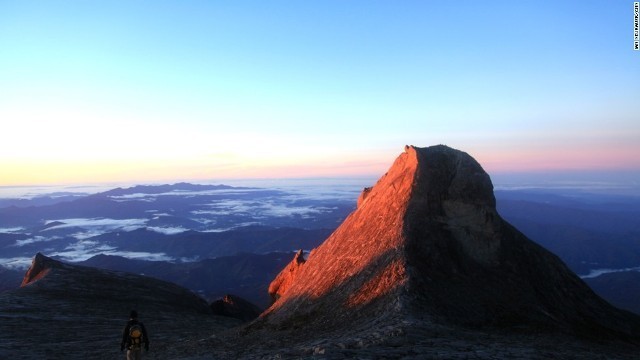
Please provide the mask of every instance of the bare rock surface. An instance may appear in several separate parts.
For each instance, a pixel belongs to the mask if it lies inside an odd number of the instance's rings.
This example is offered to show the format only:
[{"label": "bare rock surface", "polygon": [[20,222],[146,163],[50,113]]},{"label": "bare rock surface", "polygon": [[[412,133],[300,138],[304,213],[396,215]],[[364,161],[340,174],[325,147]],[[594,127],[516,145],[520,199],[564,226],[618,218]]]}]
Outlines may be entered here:
[{"label": "bare rock surface", "polygon": [[283,295],[289,288],[298,274],[301,268],[306,261],[303,250],[299,250],[296,254],[293,259],[276,277],[270,284],[268,290],[269,295],[273,303]]}]

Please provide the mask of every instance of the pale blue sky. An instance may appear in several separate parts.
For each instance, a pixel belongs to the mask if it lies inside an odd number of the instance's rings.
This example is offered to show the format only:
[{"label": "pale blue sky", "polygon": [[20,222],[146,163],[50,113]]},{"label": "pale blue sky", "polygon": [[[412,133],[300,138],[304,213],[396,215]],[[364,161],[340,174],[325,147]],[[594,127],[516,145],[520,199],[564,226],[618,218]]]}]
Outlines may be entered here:
[{"label": "pale blue sky", "polygon": [[0,1],[0,120],[3,130],[0,165],[5,173],[0,184],[201,178],[369,175],[382,174],[407,143],[422,146],[444,143],[471,153],[491,172],[640,169],[640,117],[637,112],[640,95],[640,52],[632,51],[633,1],[502,1],[498,2],[438,1]]}]

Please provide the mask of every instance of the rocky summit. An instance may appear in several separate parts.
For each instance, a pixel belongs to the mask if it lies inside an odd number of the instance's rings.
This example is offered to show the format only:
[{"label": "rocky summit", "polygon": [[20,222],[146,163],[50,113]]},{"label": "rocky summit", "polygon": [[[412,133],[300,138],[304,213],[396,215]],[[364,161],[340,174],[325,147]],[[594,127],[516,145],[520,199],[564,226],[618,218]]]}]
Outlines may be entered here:
[{"label": "rocky summit", "polygon": [[269,354],[269,348],[280,348],[280,356],[320,355],[329,358],[356,357],[423,358],[530,358],[565,357],[600,358],[604,355],[616,358],[634,358],[640,349],[640,317],[615,308],[596,295],[554,255],[528,239],[498,215],[490,177],[474,159],[466,153],[442,145],[423,148],[407,146],[388,171],[374,186],[363,191],[356,209],[329,238],[302,261],[299,254],[276,279],[270,288],[275,303],[254,322],[239,332],[235,341],[248,341],[260,337],[264,353]]}]

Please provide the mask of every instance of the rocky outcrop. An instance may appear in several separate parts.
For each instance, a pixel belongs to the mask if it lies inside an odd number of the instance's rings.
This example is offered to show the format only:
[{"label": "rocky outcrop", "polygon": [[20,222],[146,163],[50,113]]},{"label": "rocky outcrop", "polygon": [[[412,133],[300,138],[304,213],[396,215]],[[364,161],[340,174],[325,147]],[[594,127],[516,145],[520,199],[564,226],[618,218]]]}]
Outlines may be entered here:
[{"label": "rocky outcrop", "polygon": [[357,207],[359,207],[366,199],[372,189],[372,187],[365,187],[358,198],[357,203]]},{"label": "rocky outcrop", "polygon": [[211,303],[210,307],[215,315],[225,316],[235,318],[244,321],[250,321],[258,317],[262,311],[259,307],[235,295],[228,294]]},{"label": "rocky outcrop", "polygon": [[299,250],[295,255],[293,259],[276,277],[269,285],[268,293],[273,303],[283,295],[290,287],[306,260],[305,259],[303,250]]},{"label": "rocky outcrop", "polygon": [[28,285],[42,278],[47,275],[51,268],[57,266],[62,266],[59,262],[53,260],[45,256],[38,252],[33,259],[32,264],[26,273],[20,286],[23,287]]},{"label": "rocky outcrop", "polygon": [[640,318],[612,307],[596,295],[554,255],[534,243],[502,219],[496,210],[492,183],[488,175],[476,161],[466,153],[442,145],[425,148],[407,146],[388,171],[372,188],[366,189],[360,197],[358,207],[322,245],[312,251],[303,266],[290,265],[283,271],[292,273],[286,286],[277,286],[278,299],[252,328],[304,329],[307,334],[348,332],[411,323],[417,327],[452,326],[479,328],[490,331],[516,331],[520,333],[558,333],[590,339],[605,338],[637,342],[640,329]]}]

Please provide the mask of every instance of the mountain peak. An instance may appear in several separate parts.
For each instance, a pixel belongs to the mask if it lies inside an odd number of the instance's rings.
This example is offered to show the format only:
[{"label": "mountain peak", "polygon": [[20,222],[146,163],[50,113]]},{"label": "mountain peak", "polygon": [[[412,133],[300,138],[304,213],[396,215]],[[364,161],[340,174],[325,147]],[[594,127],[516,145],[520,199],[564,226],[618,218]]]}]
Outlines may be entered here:
[{"label": "mountain peak", "polygon": [[[466,255],[481,263],[488,265],[496,262],[500,245],[500,236],[496,236],[496,227],[500,225],[499,216],[496,210],[496,202],[493,192],[493,185],[489,176],[477,161],[467,153],[441,145],[424,148],[409,147],[406,151],[416,157],[415,181],[412,188],[413,192],[408,205],[404,225],[408,233],[425,227],[425,219],[440,223],[440,228],[447,230]],[[422,234],[417,238],[423,238]]]},{"label": "mountain peak", "polygon": [[296,323],[301,319],[309,319],[307,327],[339,331],[347,324],[352,328],[360,323],[370,327],[373,322],[410,321],[468,326],[513,327],[535,331],[541,328],[588,336],[596,329],[601,334],[629,336],[640,328],[640,320],[614,308],[598,297],[554,255],[531,241],[501,218],[497,212],[491,179],[476,160],[467,153],[442,145],[423,148],[407,145],[385,175],[372,187],[363,190],[357,207],[322,245],[312,251],[302,266],[293,262],[278,276],[289,273],[289,283],[278,291],[277,301],[262,315],[261,323],[279,326]]},{"label": "mountain peak", "polygon": [[63,265],[57,261],[50,258],[39,252],[33,257],[32,264],[25,274],[22,282],[20,286],[23,287],[27,286],[37,281],[47,275],[51,268]]}]

